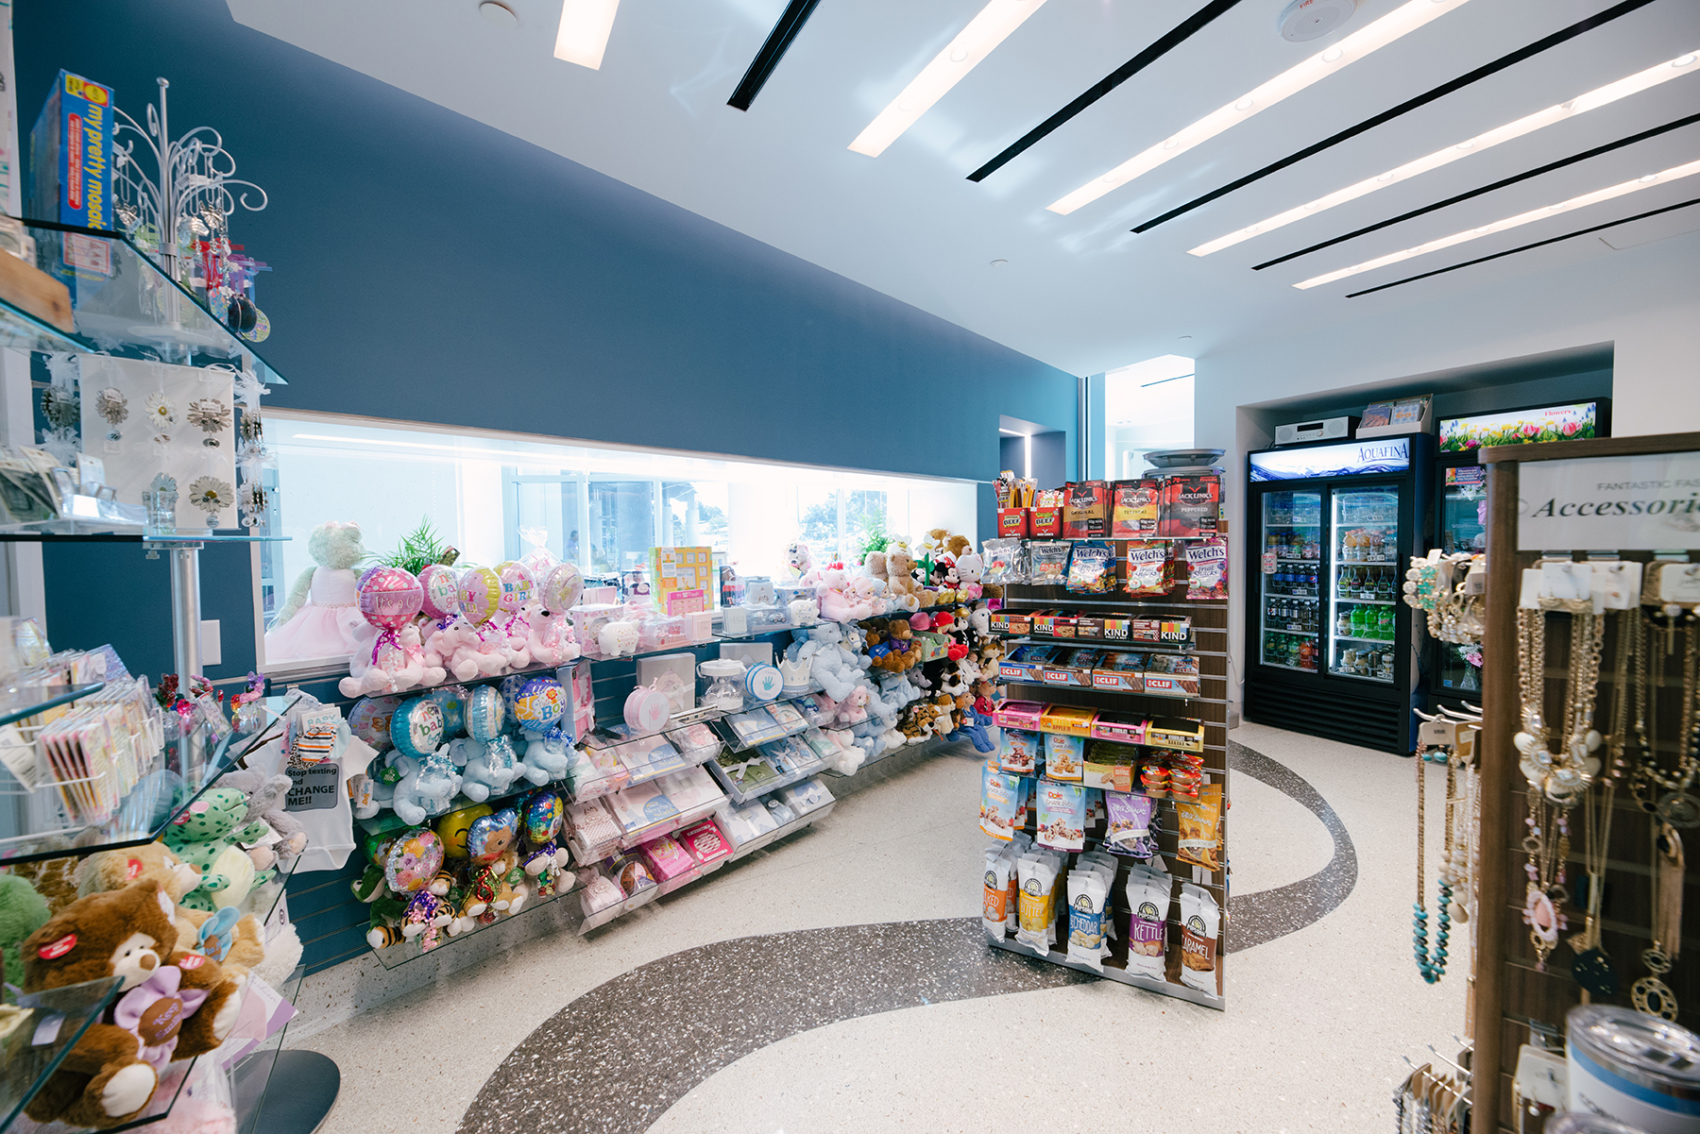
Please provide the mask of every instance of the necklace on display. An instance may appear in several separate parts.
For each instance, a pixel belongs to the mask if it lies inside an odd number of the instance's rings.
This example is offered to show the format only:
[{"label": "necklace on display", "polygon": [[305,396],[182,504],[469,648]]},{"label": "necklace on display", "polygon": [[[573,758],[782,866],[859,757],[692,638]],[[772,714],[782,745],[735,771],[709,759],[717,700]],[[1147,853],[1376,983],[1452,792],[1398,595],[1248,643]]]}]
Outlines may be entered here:
[{"label": "necklace on display", "polygon": [[[1525,868],[1527,877],[1523,916],[1537,957],[1537,971],[1543,971],[1567,924],[1562,908],[1567,899],[1564,864],[1569,856],[1568,820],[1563,810],[1552,803],[1547,788],[1553,781],[1556,757],[1550,752],[1544,714],[1544,689],[1546,658],[1545,611],[1520,607],[1517,612],[1518,634],[1518,659],[1524,729],[1513,740],[1521,756],[1520,767],[1529,781],[1526,833],[1521,844],[1528,858]],[[1568,700],[1578,685],[1572,672],[1562,721],[1571,722],[1573,709]]]},{"label": "necklace on display", "polygon": [[1455,784],[1455,769],[1449,755],[1443,752],[1432,753],[1422,744],[1416,753],[1417,801],[1417,893],[1413,908],[1413,948],[1418,969],[1426,983],[1435,984],[1444,974],[1447,964],[1451,917],[1449,908],[1453,886],[1445,870],[1441,871],[1436,904],[1438,933],[1434,940],[1434,951],[1431,958],[1429,946],[1428,912],[1425,908],[1425,785],[1428,762],[1445,759],[1447,771],[1447,811],[1445,845],[1445,862],[1451,863],[1454,842],[1451,815]]},{"label": "necklace on display", "polygon": [[1636,981],[1631,990],[1631,1002],[1638,1011],[1670,1021],[1677,1020],[1679,1009],[1674,992],[1660,978],[1671,969],[1680,952],[1681,938],[1682,894],[1685,860],[1680,834],[1672,825],[1660,823],[1653,832],[1654,883],[1652,925],[1653,946],[1641,953],[1641,960],[1651,974]]},{"label": "necklace on display", "polygon": [[[1696,733],[1695,699],[1700,646],[1692,615],[1684,618],[1680,685],[1681,707],[1678,733],[1680,752],[1676,768],[1668,773],[1660,767],[1657,737],[1657,690],[1663,675],[1650,676],[1650,654],[1657,629],[1645,612],[1637,619],[1635,651],[1637,764],[1629,785],[1641,807],[1674,827],[1689,828],[1700,825],[1700,799],[1688,792],[1700,774],[1700,734]],[[1667,613],[1664,631],[1666,655],[1674,652],[1674,620]]]},{"label": "necklace on display", "polygon": [[1627,735],[1628,692],[1627,685],[1634,633],[1631,627],[1640,621],[1633,612],[1621,620],[1614,653],[1612,718],[1607,750],[1611,763],[1598,778],[1598,791],[1583,800],[1584,846],[1583,860],[1587,881],[1585,921],[1583,931],[1568,941],[1573,951],[1572,974],[1584,992],[1584,1004],[1588,996],[1613,997],[1619,990],[1619,977],[1602,945],[1599,920],[1606,863],[1615,808],[1615,793],[1627,767],[1623,756]]}]

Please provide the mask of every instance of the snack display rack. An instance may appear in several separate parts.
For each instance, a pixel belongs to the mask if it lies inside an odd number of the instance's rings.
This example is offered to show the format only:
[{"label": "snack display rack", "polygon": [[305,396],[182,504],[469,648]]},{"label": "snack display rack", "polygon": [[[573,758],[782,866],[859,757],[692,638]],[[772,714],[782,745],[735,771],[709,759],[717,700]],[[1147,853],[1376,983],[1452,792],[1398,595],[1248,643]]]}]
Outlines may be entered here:
[{"label": "snack display rack", "polygon": [[[1104,917],[1115,922],[1116,934],[1101,971],[1067,958],[1069,920],[1067,900],[1058,900],[1057,944],[1043,957],[1050,962],[1216,1009],[1225,1009],[1224,947],[1228,923],[1229,871],[1226,816],[1229,800],[1227,759],[1228,599],[1188,600],[1184,578],[1162,597],[1134,597],[1125,593],[1126,541],[1108,540],[1117,552],[1117,590],[1099,595],[1075,594],[1059,586],[1009,584],[1001,621],[1010,647],[1034,643],[1102,649],[1108,653],[1195,660],[1197,673],[1181,688],[1166,680],[1176,675],[1157,669],[1162,690],[1145,691],[1144,672],[1108,667],[1083,670],[1065,665],[1030,665],[1007,661],[999,670],[1011,699],[1111,713],[1123,720],[1151,720],[1179,726],[1174,717],[1197,723],[1202,733],[1203,783],[1222,786],[1222,812],[1217,826],[1219,871],[1189,864],[1177,858],[1173,804],[1158,799],[1152,823],[1158,851],[1174,877],[1165,953],[1166,979],[1159,980],[1126,971],[1130,913],[1124,895],[1125,868],[1119,872]],[[1214,961],[1216,986],[1215,995],[1180,983],[1180,924],[1174,915],[1182,882],[1206,887],[1221,909]],[[1066,634],[1037,634],[1032,614],[1048,610],[1079,612],[1092,632],[1100,633],[1103,619],[1149,620],[1160,627],[1152,641],[1079,638],[1079,622],[1064,627]],[[1032,956],[1035,952],[1008,936],[987,937],[993,947]],[[1186,641],[1163,641],[1160,625],[1184,622],[1189,625]],[[1086,847],[1102,846],[1104,832],[1087,825]]]}]

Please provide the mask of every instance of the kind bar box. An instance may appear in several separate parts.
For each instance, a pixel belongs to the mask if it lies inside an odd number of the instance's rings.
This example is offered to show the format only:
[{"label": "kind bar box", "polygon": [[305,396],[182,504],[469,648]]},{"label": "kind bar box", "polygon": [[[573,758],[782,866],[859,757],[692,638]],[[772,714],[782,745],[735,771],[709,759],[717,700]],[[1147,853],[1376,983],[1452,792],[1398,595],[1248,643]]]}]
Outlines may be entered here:
[{"label": "kind bar box", "polygon": [[1196,538],[1217,534],[1220,499],[1220,478],[1214,475],[1172,476],[1163,486],[1158,535],[1163,538]]},{"label": "kind bar box", "polygon": [[1143,539],[1155,536],[1158,531],[1160,484],[1154,479],[1115,482],[1112,488],[1110,539]]},{"label": "kind bar box", "polygon": [[1104,481],[1073,482],[1067,487],[1063,518],[1064,536],[1070,539],[1102,539],[1108,535],[1108,488]]}]

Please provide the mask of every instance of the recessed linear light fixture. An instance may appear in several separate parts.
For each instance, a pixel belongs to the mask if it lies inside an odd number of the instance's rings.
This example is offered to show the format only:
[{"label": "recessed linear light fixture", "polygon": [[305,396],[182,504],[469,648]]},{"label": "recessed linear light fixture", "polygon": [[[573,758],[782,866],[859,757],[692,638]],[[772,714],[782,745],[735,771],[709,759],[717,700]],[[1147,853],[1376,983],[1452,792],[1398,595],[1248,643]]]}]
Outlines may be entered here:
[{"label": "recessed linear light fixture", "polygon": [[600,68],[620,0],[564,0],[557,38],[553,54],[555,58],[596,70]]},{"label": "recessed linear light fixture", "polygon": [[1469,0],[1408,0],[1402,6],[1201,119],[1049,205],[1048,210],[1064,216],[1191,149],[1462,5]]},{"label": "recessed linear light fixture", "polygon": [[1302,281],[1293,285],[1297,289],[1307,289],[1473,240],[1483,236],[1512,229],[1552,215],[1613,199],[1657,185],[1665,184],[1700,173],[1700,160],[1697,160],[1520,214]]},{"label": "recessed linear light fixture", "polygon": [[1691,53],[1654,66],[1597,89],[1430,154],[1189,250],[1191,255],[1203,257],[1239,243],[1255,235],[1279,229],[1298,220],[1374,192],[1396,181],[1402,181],[1602,106],[1683,75],[1700,73],[1700,67],[1694,66],[1696,55]]},{"label": "recessed linear light fixture", "polygon": [[850,150],[876,158],[1008,36],[1044,4],[1045,0],[991,0],[968,24],[849,145]]}]

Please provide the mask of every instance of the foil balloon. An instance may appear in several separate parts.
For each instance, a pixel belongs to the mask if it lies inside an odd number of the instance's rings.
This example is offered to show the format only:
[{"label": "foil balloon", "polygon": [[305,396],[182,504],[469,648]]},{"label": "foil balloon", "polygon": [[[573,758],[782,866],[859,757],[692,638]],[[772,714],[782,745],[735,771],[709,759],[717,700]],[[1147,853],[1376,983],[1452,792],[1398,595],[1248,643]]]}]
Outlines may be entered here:
[{"label": "foil balloon", "polygon": [[559,721],[566,703],[565,689],[557,679],[545,676],[531,678],[520,687],[513,700],[513,713],[522,728],[529,733],[545,733]]},{"label": "foil balloon", "polygon": [[444,686],[425,694],[425,699],[435,702],[443,713],[443,739],[447,740],[461,735],[465,730],[465,713],[464,709],[467,692],[465,688],[460,686]]},{"label": "foil balloon", "polygon": [[520,819],[514,808],[505,808],[490,815],[479,818],[472,823],[467,836],[467,846],[468,856],[474,864],[485,865],[494,862],[516,843],[520,830]]},{"label": "foil balloon", "polygon": [[380,753],[392,747],[390,730],[393,716],[405,698],[392,696],[368,697],[359,701],[349,714],[348,721],[351,733]]},{"label": "foil balloon", "polygon": [[502,695],[493,686],[481,685],[469,690],[465,705],[465,726],[470,737],[481,743],[487,743],[502,733],[506,715],[506,711]]},{"label": "foil balloon", "polygon": [[516,627],[528,627],[528,622],[523,613],[527,604],[531,602],[536,588],[536,581],[531,571],[523,563],[511,561],[500,565],[497,570],[501,588],[501,594],[498,600],[498,610],[506,616],[504,631],[511,636],[516,632]]},{"label": "foil balloon", "polygon": [[390,740],[403,755],[422,760],[434,753],[444,740],[444,714],[439,702],[420,696],[404,702],[391,719]]},{"label": "foil balloon", "polygon": [[396,633],[411,621],[422,609],[423,589],[416,576],[400,568],[380,566],[368,570],[356,585],[358,608],[367,621],[380,631],[373,645],[371,661],[376,666],[381,649],[386,645],[399,647]]},{"label": "foil balloon", "polygon": [[442,841],[436,833],[427,828],[416,828],[405,832],[391,845],[385,866],[385,878],[391,889],[398,893],[415,893],[424,889],[442,866],[445,854]]},{"label": "foil balloon", "polygon": [[572,563],[562,563],[545,577],[540,593],[544,608],[552,614],[561,614],[577,604],[583,590],[583,581],[579,569]]},{"label": "foil balloon", "polygon": [[423,592],[422,610],[429,617],[444,627],[460,610],[460,601],[458,595],[458,580],[452,568],[438,562],[423,567],[418,576]]},{"label": "foil balloon", "polygon": [[458,596],[460,604],[460,614],[475,627],[482,627],[498,613],[502,592],[502,583],[496,572],[486,567],[473,567],[462,573],[458,582]]},{"label": "foil balloon", "polygon": [[489,804],[479,803],[470,805],[448,812],[439,819],[436,826],[436,832],[444,845],[445,855],[450,858],[463,859],[468,857],[467,841],[470,830],[475,822],[494,813]]},{"label": "foil balloon", "polygon": [[540,847],[552,840],[561,832],[564,824],[564,805],[560,795],[550,791],[543,791],[532,796],[523,803],[523,819],[524,833],[527,844],[533,847]]}]

